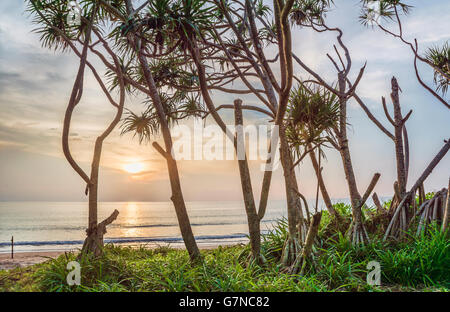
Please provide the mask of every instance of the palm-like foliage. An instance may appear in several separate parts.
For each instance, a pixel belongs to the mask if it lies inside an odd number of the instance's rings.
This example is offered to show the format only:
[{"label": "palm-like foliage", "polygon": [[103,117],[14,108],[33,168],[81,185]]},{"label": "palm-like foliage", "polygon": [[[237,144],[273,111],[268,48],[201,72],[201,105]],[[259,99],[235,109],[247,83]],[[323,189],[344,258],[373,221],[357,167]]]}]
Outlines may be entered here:
[{"label": "palm-like foliage", "polygon": [[[121,126],[121,135],[129,132],[133,133],[133,137],[138,136],[139,143],[148,142],[159,133],[160,125],[160,120],[150,99],[143,102],[148,108],[140,114],[136,114],[129,110],[127,112]],[[164,112],[167,117],[167,120],[169,124],[176,122],[176,103],[179,100],[176,95],[170,98],[167,94],[159,92],[159,96],[163,105]]]},{"label": "palm-like foliage", "polygon": [[144,142],[149,142],[153,136],[157,134],[159,130],[159,126],[158,119],[153,116],[146,111],[139,115],[132,112],[128,110],[121,126],[121,134],[129,133],[129,132],[133,133],[133,137],[138,136],[139,142],[141,144]]},{"label": "palm-like foliage", "polygon": [[195,117],[204,117],[207,112],[203,106],[200,100],[200,94],[196,94],[190,93],[184,97],[183,101],[179,106],[179,113],[180,119],[182,119],[187,118],[192,116]]},{"label": "palm-like foliage", "polygon": [[299,25],[307,25],[312,22],[321,24],[323,21],[323,19],[329,8],[333,4],[333,0],[297,0],[294,4],[290,17],[292,23]]},{"label": "palm-like foliage", "polygon": [[[202,117],[206,112],[200,103],[200,98],[198,94],[188,93],[181,91],[177,91],[170,95],[165,92],[159,92],[159,97],[162,103],[166,119],[170,127],[178,123],[179,120],[185,119],[193,116]],[[160,129],[160,121],[155,108],[152,104],[151,100],[147,100],[143,103],[148,107],[145,111],[140,114],[136,114],[128,110],[121,126],[121,134],[129,133],[129,132],[133,133],[133,137],[138,136],[139,142],[140,144],[149,142],[152,138],[158,134]]]},{"label": "palm-like foliage", "polygon": [[142,30],[147,38],[162,50],[164,43],[171,47],[175,42],[182,50],[186,50],[189,45],[197,38],[201,38],[203,31],[210,31],[210,23],[216,20],[217,16],[214,7],[209,4],[210,2],[206,0],[157,0],[149,2],[148,10],[142,22]]},{"label": "palm-like foliage", "polygon": [[433,65],[434,71],[434,81],[437,86],[437,90],[442,92],[444,94],[447,92],[450,81],[448,77],[450,77],[450,46],[448,40],[442,47],[434,46],[436,47],[429,48],[425,56],[426,60]]},{"label": "palm-like foliage", "polygon": [[27,4],[27,12],[33,15],[33,23],[40,26],[33,30],[40,35],[40,41],[43,47],[50,49],[66,51],[68,47],[68,42],[62,37],[65,36],[70,39],[76,38],[76,33],[72,27],[67,23],[69,11],[68,3],[64,1],[42,1],[30,0]]},{"label": "palm-like foliage", "polygon": [[[137,82],[141,82],[141,81],[134,79],[138,70],[138,66],[134,66],[130,60],[126,61],[123,57],[118,57],[120,63],[121,71],[123,75],[129,77]],[[119,87],[120,83],[119,78],[116,73],[116,72],[109,68],[106,69],[105,75],[107,82],[109,86],[109,92]],[[135,89],[130,82],[125,81],[124,84],[127,92],[131,94],[135,91]]]},{"label": "palm-like foliage", "polygon": [[394,19],[395,15],[401,12],[408,15],[412,7],[411,5],[408,5],[399,0],[361,0],[363,7],[359,18],[362,24],[366,26],[372,26],[376,25],[374,17],[379,18],[386,20],[390,20]]},{"label": "palm-like foliage", "polygon": [[[181,66],[179,65],[186,61],[175,56],[164,60],[155,60],[151,61],[149,65],[151,69],[154,79],[155,83],[157,87],[161,87],[165,86],[171,89],[175,89],[177,88],[184,89],[188,89],[196,85],[196,75],[190,68],[189,64]],[[188,70],[185,68],[188,67]]]},{"label": "palm-like foliage", "polygon": [[339,104],[337,96],[322,87],[304,84],[292,90],[289,101],[287,122],[288,122],[287,134],[290,145],[292,145],[298,156],[301,155],[301,150],[310,144],[317,146],[325,144],[332,134],[332,129],[336,127],[339,119]]},{"label": "palm-like foliage", "polygon": [[270,7],[266,5],[265,5],[263,0],[258,0],[256,1],[255,2],[255,14],[258,16],[266,18],[270,15],[271,11]]}]

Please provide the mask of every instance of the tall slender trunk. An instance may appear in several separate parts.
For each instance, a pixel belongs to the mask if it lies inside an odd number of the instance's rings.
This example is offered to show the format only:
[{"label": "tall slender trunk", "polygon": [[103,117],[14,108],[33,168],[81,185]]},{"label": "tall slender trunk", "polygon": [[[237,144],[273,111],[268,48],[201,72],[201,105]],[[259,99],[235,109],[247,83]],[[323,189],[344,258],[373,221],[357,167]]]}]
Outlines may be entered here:
[{"label": "tall slender trunk", "polygon": [[253,192],[247,158],[245,150],[245,135],[243,129],[242,100],[238,99],[234,101],[235,111],[235,119],[236,131],[235,144],[238,161],[241,183],[248,223],[249,230],[250,242],[253,258],[258,261],[260,260],[260,220],[258,216],[254,199]]},{"label": "tall slender trunk", "polygon": [[89,177],[77,163],[73,158],[70,150],[69,141],[70,128],[73,112],[76,106],[81,99],[83,92],[84,74],[87,61],[88,49],[92,31],[92,22],[88,25],[88,29],[86,31],[85,40],[80,58],[80,62],[77,74],[71,93],[68,105],[65,112],[63,125],[62,138],[62,147],[64,156],[71,166],[86,183],[89,188],[90,182]]},{"label": "tall slender trunk", "polygon": [[[358,191],[355,177],[351,158],[348,144],[347,129],[347,100],[341,96],[339,100],[340,103],[339,128],[337,132],[337,137],[339,146],[339,150],[342,160],[345,174],[349,190],[351,202],[353,210],[357,207],[361,199],[361,197]],[[342,95],[345,91],[345,78],[343,73],[339,73],[338,78],[339,90]],[[360,213],[353,211],[354,216],[355,218],[355,214],[360,215]]]},{"label": "tall slender trunk", "polygon": [[298,194],[298,186],[294,170],[292,170],[293,166],[293,162],[286,136],[284,127],[280,126],[279,128],[280,146],[280,160],[283,169],[287,201],[288,225],[289,235],[283,250],[282,263],[286,267],[294,264],[297,257],[301,251],[301,246],[306,234],[306,224]]},{"label": "tall slender trunk", "polygon": [[[98,183],[99,169],[102,149],[103,141],[107,137],[102,135],[97,138],[95,143],[93,159],[91,166],[91,173],[90,178],[91,184],[89,190],[89,209],[88,213],[89,215],[87,235],[82,248],[82,254],[92,254],[96,257],[100,256],[103,251],[103,238],[106,231],[106,226],[113,222],[119,213],[116,209],[110,217],[105,220],[99,225],[98,222]],[[120,119],[122,112],[121,108],[117,122],[112,123],[110,127],[115,127]]]},{"label": "tall slender trunk", "polygon": [[[125,98],[125,88],[123,74],[119,69],[119,74],[120,98],[118,104],[113,101],[111,97],[109,97],[111,104],[117,108],[116,115],[109,125],[101,135],[97,137],[94,148],[93,159],[91,164],[90,185],[86,186],[89,191],[89,214],[87,236],[83,245],[82,253],[91,253],[95,256],[99,256],[102,254],[103,244],[103,238],[106,231],[106,226],[113,222],[118,216],[119,212],[116,210],[106,219],[99,224],[98,223],[98,195],[99,171],[102,149],[104,140],[110,135],[120,121],[123,113]],[[120,64],[117,58],[113,56],[116,66],[120,69]]]},{"label": "tall slender trunk", "polygon": [[[264,171],[263,180],[261,187],[260,199],[258,209],[258,216],[260,220],[262,220],[265,214],[267,207],[268,199],[270,188],[272,176],[272,169]],[[272,160],[270,157],[266,162],[266,164],[270,164]],[[269,146],[269,154],[271,154],[271,146]]]},{"label": "tall slender trunk", "polygon": [[[339,102],[340,102],[339,129],[335,130],[338,142],[340,155],[342,160],[344,171],[348,186],[352,209],[352,222],[347,233],[354,244],[362,243],[369,239],[362,220],[362,212],[360,204],[362,199],[357,187],[356,180],[353,168],[348,142],[347,129],[347,101],[345,97],[340,97]],[[338,75],[338,84],[340,93],[344,95],[346,82],[345,81],[344,73],[340,72]]]},{"label": "tall slender trunk", "polygon": [[[338,138],[339,143],[340,147],[340,153],[343,164],[345,176],[347,181],[351,202],[353,208],[357,207],[361,199],[361,197],[358,191],[352,163],[351,156],[349,151],[348,142],[345,135],[343,135],[343,138]],[[353,213],[355,217],[355,210]]]},{"label": "tall slender trunk", "polygon": [[[337,218],[339,216],[338,215],[332,204],[331,200],[325,185],[322,174],[321,168],[320,168],[314,152],[313,150],[310,150],[309,154],[311,159],[311,161],[317,177],[320,190],[325,204],[330,215]],[[311,149],[312,148],[311,144],[309,144],[306,148]]]},{"label": "tall slender trunk", "polygon": [[[246,155],[244,160],[238,160],[242,188],[249,229],[250,242],[254,259],[260,260],[260,221],[264,216],[266,209],[272,173],[271,171],[266,171],[264,175],[261,193],[261,198],[258,211],[256,209],[247,160]],[[214,120],[229,139],[233,140],[237,155],[239,150],[239,142],[232,137],[230,132],[216,110],[212,99],[209,93],[208,86],[206,79],[205,67],[201,62],[201,58],[198,48],[195,43],[189,46],[189,51],[197,68],[201,93],[208,109]],[[235,120],[236,126],[243,124],[241,100],[235,100]],[[245,145],[243,153],[245,154]]]},{"label": "tall slender trunk", "polygon": [[72,167],[86,183],[86,194],[89,194],[89,216],[87,233],[87,237],[83,245],[82,254],[92,252],[95,256],[99,256],[102,252],[103,242],[103,236],[106,231],[106,226],[113,222],[117,218],[118,210],[114,211],[111,216],[106,219],[98,226],[97,213],[98,189],[98,176],[101,154],[103,140],[110,134],[120,120],[123,109],[124,101],[123,78],[121,75],[121,94],[120,105],[116,105],[118,110],[114,119],[108,127],[96,141],[94,151],[93,160],[91,164],[91,178],[86,174],[72,157],[69,145],[70,126],[73,112],[76,106],[80,102],[83,92],[83,88],[85,68],[87,63],[87,55],[92,32],[92,21],[99,7],[94,6],[86,32],[83,47],[81,54],[77,54],[80,58],[80,63],[77,74],[68,105],[65,112],[62,136],[62,145],[64,156]]},{"label": "tall slender trunk", "polygon": [[172,156],[172,139],[167,121],[161,101],[152,74],[145,56],[143,55],[141,49],[139,52],[139,59],[144,75],[147,84],[149,89],[152,101],[157,113],[160,123],[165,146],[165,152],[163,154],[166,160],[169,174],[172,194],[171,199],[174,205],[181,233],[187,250],[192,261],[198,260],[201,256],[193,234],[183,195],[176,161]]},{"label": "tall slender trunk", "polygon": [[391,98],[393,103],[394,111],[394,128],[395,126],[394,138],[397,169],[397,178],[400,194],[400,198],[402,198],[406,192],[406,175],[405,160],[403,138],[404,124],[401,109],[399,98],[399,87],[397,81],[394,76],[391,81],[392,92],[391,93]]},{"label": "tall slender trunk", "polygon": [[340,152],[343,164],[345,174],[348,186],[350,196],[352,208],[352,222],[348,230],[348,235],[351,239],[354,244],[358,244],[359,242],[364,243],[368,238],[364,225],[362,221],[362,211],[359,205],[362,199],[358,191],[355,177],[350,154],[348,144],[345,127],[341,131],[338,140],[340,147]]},{"label": "tall slender trunk", "polygon": [[280,159],[283,169],[287,200],[288,212],[288,219],[289,229],[290,233],[294,235],[298,233],[297,227],[300,219],[303,219],[303,213],[299,206],[300,202],[298,197],[296,191],[298,191],[298,186],[295,175],[295,171],[291,170],[293,165],[292,156],[290,152],[284,128],[280,126]]},{"label": "tall slender trunk", "polygon": [[82,251],[85,253],[92,252],[95,256],[99,256],[101,253],[101,248],[103,245],[103,236],[99,237],[96,232],[97,232],[98,220],[98,181],[99,169],[102,147],[102,141],[100,137],[98,137],[95,142],[93,158],[91,165],[91,171],[90,178],[91,184],[89,188],[88,201],[88,223],[87,236],[83,245]]},{"label": "tall slender trunk", "polygon": [[444,234],[447,231],[448,227],[450,211],[450,178],[447,190],[447,194],[445,198],[445,202],[443,203],[444,211],[442,221],[441,230]]}]

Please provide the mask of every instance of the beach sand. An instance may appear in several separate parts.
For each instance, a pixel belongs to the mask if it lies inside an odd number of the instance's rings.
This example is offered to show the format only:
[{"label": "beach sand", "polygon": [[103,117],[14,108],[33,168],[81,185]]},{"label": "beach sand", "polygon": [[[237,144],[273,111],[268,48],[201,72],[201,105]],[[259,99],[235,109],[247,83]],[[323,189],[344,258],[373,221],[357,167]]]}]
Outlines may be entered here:
[{"label": "beach sand", "polygon": [[0,270],[7,270],[19,267],[26,267],[35,264],[41,263],[50,260],[47,258],[55,258],[64,253],[64,251],[57,251],[53,252],[30,252],[14,253],[14,259],[11,259],[11,254],[0,254]]}]

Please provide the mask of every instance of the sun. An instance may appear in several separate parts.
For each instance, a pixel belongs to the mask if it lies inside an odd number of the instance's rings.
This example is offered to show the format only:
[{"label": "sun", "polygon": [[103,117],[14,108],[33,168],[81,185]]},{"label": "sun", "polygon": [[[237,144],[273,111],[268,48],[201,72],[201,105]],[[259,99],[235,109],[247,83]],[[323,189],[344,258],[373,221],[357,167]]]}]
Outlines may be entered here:
[{"label": "sun", "polygon": [[130,173],[135,174],[140,172],[143,171],[144,167],[145,166],[141,163],[137,162],[133,163],[129,163],[124,165],[124,170]]}]

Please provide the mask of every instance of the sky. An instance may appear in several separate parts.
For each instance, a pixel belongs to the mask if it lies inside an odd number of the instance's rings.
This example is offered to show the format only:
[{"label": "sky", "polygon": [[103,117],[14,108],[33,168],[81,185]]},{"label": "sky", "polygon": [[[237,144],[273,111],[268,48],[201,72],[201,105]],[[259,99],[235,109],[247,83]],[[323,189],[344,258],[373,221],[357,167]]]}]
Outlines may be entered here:
[{"label": "sky", "polygon": [[[85,201],[85,185],[64,159],[61,146],[62,121],[78,65],[78,59],[70,54],[46,50],[40,46],[38,34],[34,33],[30,17],[24,11],[24,0],[1,0],[0,5],[0,201]],[[408,185],[412,185],[443,144],[443,140],[450,137],[450,111],[425,91],[416,80],[413,67],[413,57],[407,47],[380,31],[364,27],[359,22],[360,5],[358,0],[337,0],[327,19],[329,26],[339,26],[344,32],[343,39],[349,48],[353,61],[353,78],[357,75],[358,69],[367,61],[366,71],[357,91],[375,115],[386,127],[390,128],[382,110],[381,97],[386,96],[389,108],[390,79],[395,75],[402,90],[400,97],[403,112],[414,111],[407,123],[410,145],[410,171]],[[100,176],[99,197],[100,201],[167,201],[170,197],[170,188],[165,161],[148,145],[142,145],[131,135],[121,135],[117,128],[105,142]],[[390,196],[396,175],[394,145],[366,116],[360,107],[353,100],[349,105],[349,142],[360,192],[364,191],[375,172],[381,172],[381,178],[375,190],[381,196]],[[186,201],[217,200],[242,200],[237,161],[203,161],[179,161],[182,186]],[[71,129],[71,147],[75,159],[88,171],[95,137],[101,133],[115,112],[89,73],[86,79],[83,98],[74,113]],[[418,1],[405,1],[414,6],[412,13],[403,19],[405,36],[409,39],[417,38],[422,52],[428,47],[443,44],[450,36],[450,2],[443,0]],[[293,49],[309,66],[324,76],[329,83],[334,82],[336,76],[326,54],[333,52],[334,37],[328,34],[319,34],[303,29],[294,29],[293,34]],[[325,182],[332,198],[346,198],[348,193],[340,157],[336,151],[329,149],[323,165]],[[314,198],[317,181],[307,158],[297,171],[300,191],[309,198]],[[426,191],[437,190],[448,185],[450,158],[448,154],[436,168],[425,184]],[[274,175],[270,195],[270,199],[283,199],[285,195],[282,175],[279,169]],[[257,199],[263,175],[256,163],[251,163],[254,190]],[[217,105],[231,103],[237,96],[222,93],[213,95]],[[126,107],[138,113],[144,107],[139,99],[127,98]],[[245,124],[258,123],[263,117],[257,113],[245,113]],[[420,67],[425,81],[432,83],[432,73],[427,67]],[[125,167],[136,163],[142,166],[140,173],[126,172]],[[244,102],[250,104],[257,103],[252,97],[243,97]],[[231,114],[223,113],[225,120],[232,123]]]}]

